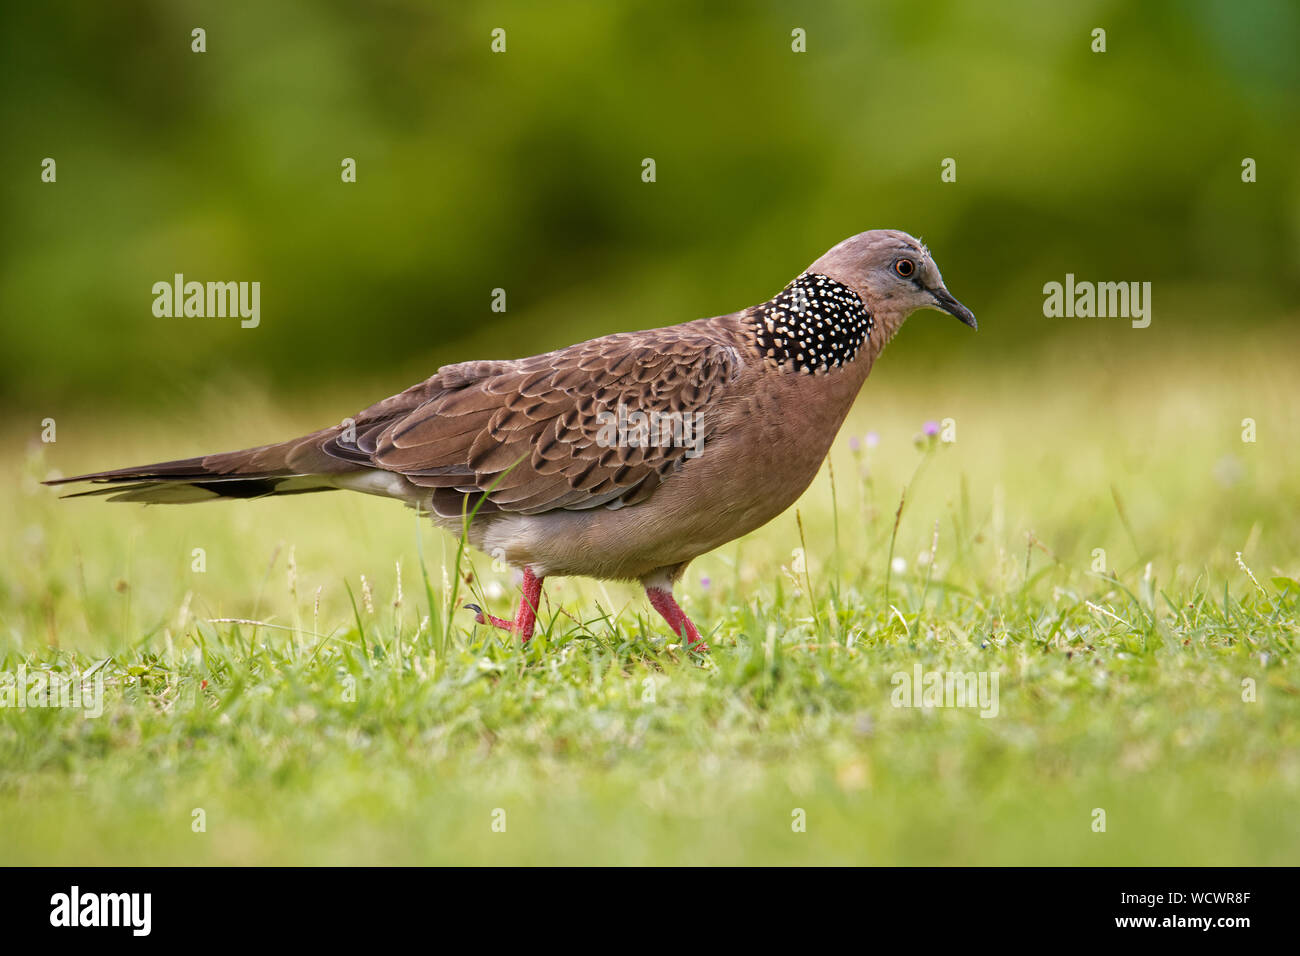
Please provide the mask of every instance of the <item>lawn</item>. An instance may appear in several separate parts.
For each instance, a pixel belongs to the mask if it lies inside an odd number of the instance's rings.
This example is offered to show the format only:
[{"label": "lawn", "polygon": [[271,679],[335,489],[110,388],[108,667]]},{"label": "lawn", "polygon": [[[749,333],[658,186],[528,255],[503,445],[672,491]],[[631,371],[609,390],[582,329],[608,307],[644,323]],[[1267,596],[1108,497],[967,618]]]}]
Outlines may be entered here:
[{"label": "lawn", "polygon": [[[538,637],[525,649],[452,609],[472,599],[504,615],[516,597],[510,572],[469,551],[456,571],[457,541],[393,502],[344,493],[168,508],[58,500],[39,478],[257,443],[317,427],[355,410],[335,396],[280,410],[256,394],[237,393],[143,417],[84,408],[59,416],[56,443],[41,443],[35,424],[11,420],[0,596],[0,673],[90,673],[104,684],[101,716],[73,708],[0,707],[0,864],[644,863],[649,864],[1294,864],[1300,856],[1300,687],[1294,659],[1300,610],[1300,399],[1293,335],[1205,341],[1184,352],[1114,347],[1142,336],[1108,331],[1111,347],[998,360],[963,375],[890,372],[907,330],[881,361],[819,478],[792,512],[690,566],[679,595],[713,648],[706,659],[685,653],[634,587],[573,579],[548,581]],[[996,707],[897,707],[897,680],[921,673],[997,675]],[[382,382],[360,402],[407,383]]]}]

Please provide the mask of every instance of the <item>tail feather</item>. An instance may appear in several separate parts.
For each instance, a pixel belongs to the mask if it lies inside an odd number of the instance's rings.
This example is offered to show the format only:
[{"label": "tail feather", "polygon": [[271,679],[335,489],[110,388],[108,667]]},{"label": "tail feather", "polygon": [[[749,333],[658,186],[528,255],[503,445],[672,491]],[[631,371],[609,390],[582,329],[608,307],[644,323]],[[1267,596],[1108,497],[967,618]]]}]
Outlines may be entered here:
[{"label": "tail feather", "polygon": [[337,488],[329,474],[304,473],[289,466],[289,459],[302,440],[292,442],[206,456],[117,469],[48,480],[44,484],[54,486],[85,482],[103,486],[62,496],[69,498],[107,495],[109,501],[177,504],[222,499],[241,499],[332,490]]},{"label": "tail feather", "polygon": [[165,504],[179,504],[224,499],[245,499],[333,490],[338,488],[320,476],[289,476],[281,478],[221,478],[182,480],[158,478],[128,483],[112,482],[103,487],[62,495],[62,499],[91,496],[108,496],[109,502],[131,502]]}]

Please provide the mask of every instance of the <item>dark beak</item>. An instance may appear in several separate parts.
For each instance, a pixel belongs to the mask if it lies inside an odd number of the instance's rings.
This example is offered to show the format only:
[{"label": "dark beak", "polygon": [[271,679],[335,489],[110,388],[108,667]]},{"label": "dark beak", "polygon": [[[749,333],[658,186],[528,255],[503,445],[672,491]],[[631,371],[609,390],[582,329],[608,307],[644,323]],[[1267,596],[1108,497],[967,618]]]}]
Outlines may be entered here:
[{"label": "dark beak", "polygon": [[978,327],[975,315],[965,306],[958,301],[944,288],[940,287],[939,289],[930,290],[937,308],[952,315],[976,331]]}]

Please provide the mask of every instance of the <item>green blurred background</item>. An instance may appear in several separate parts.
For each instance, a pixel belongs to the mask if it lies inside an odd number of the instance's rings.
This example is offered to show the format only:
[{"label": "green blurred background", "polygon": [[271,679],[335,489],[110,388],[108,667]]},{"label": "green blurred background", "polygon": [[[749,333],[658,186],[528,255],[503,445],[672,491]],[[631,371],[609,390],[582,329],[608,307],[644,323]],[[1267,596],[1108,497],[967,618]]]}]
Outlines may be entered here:
[{"label": "green blurred background", "polygon": [[[1082,355],[1134,350],[1158,363],[1168,348],[1262,329],[1289,342],[1300,285],[1298,155],[1300,151],[1300,12],[1292,2],[929,3],[656,3],[438,4],[420,2],[227,4],[155,2],[8,4],[3,11],[3,130],[0,399],[11,414],[97,419],[106,409],[152,407],[179,424],[198,399],[235,389],[313,403],[330,421],[460,359],[530,354],[607,332],[669,324],[761,302],[838,239],[870,227],[898,227],[925,238],[952,289],[982,320],[978,340],[934,313],[915,319],[886,362],[894,376],[990,370],[1000,361],[1043,355],[1050,386]],[[1121,320],[1044,319],[1041,286],[1069,272],[1083,279],[1153,282],[1154,324],[1139,334]],[[244,331],[234,319],[155,319],[151,285],[180,271],[189,279],[261,281],[261,327]],[[41,160],[56,158],[58,183],[41,183]],[[1242,158],[1258,161],[1258,183],[1241,182]],[[192,28],[207,30],[207,53],[190,52]],[[358,182],[341,182],[342,158],[357,159]],[[507,29],[507,53],[489,50],[494,27]],[[957,159],[957,182],[939,181],[944,157]],[[807,30],[807,53],[791,52],[792,28]],[[495,287],[507,289],[508,312],[489,310]],[[1091,52],[1093,28],[1107,29],[1107,53]],[[657,182],[641,182],[642,158],[657,160]]]}]

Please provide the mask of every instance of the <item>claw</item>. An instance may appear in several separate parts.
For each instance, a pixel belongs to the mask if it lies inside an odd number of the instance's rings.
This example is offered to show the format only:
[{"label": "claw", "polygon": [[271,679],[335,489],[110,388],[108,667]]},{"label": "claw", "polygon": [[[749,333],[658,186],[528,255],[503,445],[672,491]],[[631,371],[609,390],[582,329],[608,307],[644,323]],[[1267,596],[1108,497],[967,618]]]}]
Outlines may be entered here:
[{"label": "claw", "polygon": [[462,608],[474,611],[476,623],[518,634],[525,643],[532,637],[537,610],[541,596],[542,579],[526,568],[524,578],[524,591],[515,621],[499,618],[485,612],[476,604],[465,604]]},{"label": "claw", "polygon": [[472,603],[463,605],[463,609],[472,610],[475,614],[475,624],[490,626],[499,629],[509,631],[513,629],[513,622],[500,618],[494,616],[485,612],[477,605]]}]

